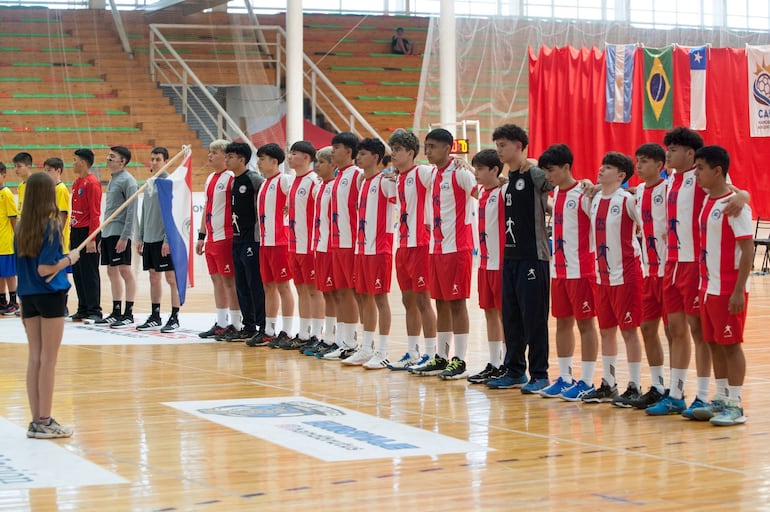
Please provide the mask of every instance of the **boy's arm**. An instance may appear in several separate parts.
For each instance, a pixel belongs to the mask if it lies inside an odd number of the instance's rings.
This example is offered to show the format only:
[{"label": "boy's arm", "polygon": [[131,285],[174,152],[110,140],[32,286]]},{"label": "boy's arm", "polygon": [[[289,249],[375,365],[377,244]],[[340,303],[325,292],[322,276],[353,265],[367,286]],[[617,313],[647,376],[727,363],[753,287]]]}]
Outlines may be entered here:
[{"label": "boy's arm", "polygon": [[744,238],[736,241],[741,251],[741,256],[739,261],[738,276],[734,290],[729,299],[728,306],[730,314],[736,314],[742,312],[745,307],[745,290],[746,284],[753,262],[754,257],[753,246],[753,238]]},{"label": "boy's arm", "polygon": [[747,191],[739,189],[732,184],[728,184],[729,188],[736,194],[724,200],[725,206],[722,212],[730,217],[735,217],[739,215],[743,207],[744,206],[749,204],[751,200],[751,196]]}]

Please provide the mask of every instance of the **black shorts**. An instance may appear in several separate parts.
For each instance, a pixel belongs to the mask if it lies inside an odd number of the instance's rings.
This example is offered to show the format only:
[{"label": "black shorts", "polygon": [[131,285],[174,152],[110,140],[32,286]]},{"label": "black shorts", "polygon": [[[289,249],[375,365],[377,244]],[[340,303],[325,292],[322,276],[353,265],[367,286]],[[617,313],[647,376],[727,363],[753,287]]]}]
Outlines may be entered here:
[{"label": "black shorts", "polygon": [[56,318],[66,316],[67,290],[60,291],[47,294],[36,294],[26,295],[22,298],[21,307],[21,314],[22,318],[28,318],[40,316],[44,318]]},{"label": "black shorts", "polygon": [[143,270],[147,271],[151,269],[157,272],[173,271],[174,269],[170,255],[166,256],[161,255],[163,242],[147,242],[143,244],[142,254]]},{"label": "black shorts", "polygon": [[117,253],[115,250],[117,244],[120,238],[119,236],[112,236],[110,237],[102,238],[101,245],[101,265],[115,266],[124,265],[131,265],[131,240],[128,239],[126,249],[121,253]]}]

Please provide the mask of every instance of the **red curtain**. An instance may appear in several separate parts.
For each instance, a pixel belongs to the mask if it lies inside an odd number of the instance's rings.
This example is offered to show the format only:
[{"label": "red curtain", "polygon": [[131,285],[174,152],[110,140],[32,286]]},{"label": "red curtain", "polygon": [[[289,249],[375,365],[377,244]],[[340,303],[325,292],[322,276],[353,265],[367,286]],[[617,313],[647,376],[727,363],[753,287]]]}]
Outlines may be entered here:
[{"label": "red curtain", "polygon": [[[605,54],[596,48],[555,48],[541,47],[537,53],[530,47],[529,64],[529,129],[530,143],[529,156],[536,158],[552,143],[567,143],[575,155],[574,171],[575,177],[595,180],[602,157],[607,151],[619,151],[633,157],[636,147],[647,142],[662,142],[666,131],[642,129],[643,51],[635,51],[631,124],[605,122]],[[770,175],[760,170],[770,162],[770,138],[751,138],[749,134],[747,57],[744,49],[726,48],[713,48],[709,50],[706,90],[707,129],[700,132],[706,144],[717,144],[727,148],[731,158],[729,176],[734,185],[751,192],[753,215],[770,216]],[[689,126],[690,85],[688,49],[677,47],[674,52],[673,90],[674,98],[674,125]]]}]

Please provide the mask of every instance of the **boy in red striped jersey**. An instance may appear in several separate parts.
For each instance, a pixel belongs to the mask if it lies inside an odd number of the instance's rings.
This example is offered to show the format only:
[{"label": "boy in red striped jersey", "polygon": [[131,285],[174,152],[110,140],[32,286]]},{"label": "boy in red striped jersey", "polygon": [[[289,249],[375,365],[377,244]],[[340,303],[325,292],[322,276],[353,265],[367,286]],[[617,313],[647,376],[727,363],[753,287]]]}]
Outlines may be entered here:
[{"label": "boy in red striped jersey", "polygon": [[[598,334],[595,321],[596,313],[594,293],[595,279],[594,254],[590,245],[590,216],[580,207],[583,196],[582,186],[572,175],[573,155],[569,147],[563,144],[551,145],[540,157],[538,164],[553,187],[553,256],[551,260],[551,291],[552,313],[556,320],[556,344],[560,377],[540,392],[541,396],[548,398],[560,397],[568,401],[580,401],[585,394],[594,391],[593,383],[598,349]],[[572,361],[575,347],[574,330],[576,322],[581,340],[581,379],[576,381],[572,374]]]},{"label": "boy in red striped jersey", "polygon": [[742,388],[745,376],[746,362],[742,347],[748,297],[748,277],[753,261],[753,232],[751,209],[745,205],[737,216],[729,216],[724,213],[728,199],[736,194],[726,182],[729,165],[729,156],[726,150],[718,146],[705,146],[694,153],[696,166],[695,175],[699,185],[709,191],[700,214],[700,226],[701,316],[703,337],[711,352],[714,371],[717,381],[726,376],[727,380],[726,390],[717,385],[716,397],[710,405],[693,409],[693,418],[702,420],[709,419],[713,426],[730,426],[744,423],[746,419],[741,402]]}]

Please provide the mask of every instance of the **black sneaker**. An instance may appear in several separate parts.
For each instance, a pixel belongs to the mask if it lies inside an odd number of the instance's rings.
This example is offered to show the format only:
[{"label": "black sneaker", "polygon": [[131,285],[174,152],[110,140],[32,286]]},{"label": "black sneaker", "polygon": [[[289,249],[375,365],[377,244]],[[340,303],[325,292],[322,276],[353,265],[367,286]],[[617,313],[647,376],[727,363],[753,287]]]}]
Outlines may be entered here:
[{"label": "black sneaker", "polygon": [[272,348],[280,348],[281,344],[286,342],[290,339],[287,333],[282,330],[279,334],[272,337],[273,338],[271,342],[266,345]]},{"label": "black sneaker", "polygon": [[440,356],[436,355],[427,363],[427,365],[420,369],[413,372],[421,376],[428,376],[439,375],[446,369],[448,365],[448,361]]},{"label": "black sneaker", "polygon": [[224,333],[227,328],[220,326],[216,323],[208,330],[198,334],[200,338],[213,338],[216,336],[220,336]]},{"label": "black sneaker", "polygon": [[633,408],[633,401],[637,400],[641,397],[641,393],[638,387],[634,382],[630,382],[625,392],[616,398],[612,400],[612,405],[622,408]]},{"label": "black sneaker", "polygon": [[178,319],[178,317],[174,316],[170,316],[168,320],[164,326],[160,330],[161,333],[168,333],[173,332],[179,329],[180,325]]},{"label": "black sneaker", "polygon": [[256,333],[256,331],[252,330],[243,329],[237,330],[234,327],[233,330],[219,337],[214,338],[218,341],[237,342],[245,341],[251,339]]},{"label": "black sneaker", "polygon": [[451,380],[460,379],[466,372],[466,363],[462,360],[455,356],[449,362],[445,370],[440,373],[439,377],[444,380]]},{"label": "black sneaker", "polygon": [[299,338],[299,335],[291,338],[289,342],[279,347],[286,350],[300,350],[308,344],[311,340],[304,340]]},{"label": "black sneaker", "polygon": [[115,329],[124,329],[129,327],[134,324],[134,320],[133,315],[122,315],[120,318],[111,324],[110,323],[110,328]]},{"label": "black sneaker", "polygon": [[106,317],[99,319],[94,322],[97,325],[104,326],[108,326],[117,321],[121,318],[121,315],[112,313]]},{"label": "black sneaker", "polygon": [[611,402],[618,397],[617,386],[610,387],[606,380],[602,379],[602,383],[601,386],[593,391],[588,393],[583,396],[582,401],[588,403],[606,403]]},{"label": "black sneaker", "polygon": [[310,356],[314,356],[318,353],[327,350],[331,346],[324,341],[320,340],[312,346],[306,347],[302,350],[303,355]]},{"label": "black sneaker", "polygon": [[335,343],[331,343],[333,344],[329,345],[324,349],[319,350],[315,352],[314,356],[317,358],[323,358],[323,356],[327,354],[335,351],[339,349],[339,346]]},{"label": "black sneaker", "polygon": [[228,339],[233,336],[238,333],[238,332],[233,325],[228,325],[219,335],[215,335],[214,338],[217,341],[231,341]]},{"label": "black sneaker", "polygon": [[656,387],[652,386],[647,392],[636,399],[631,401],[631,407],[638,409],[645,409],[650,406],[653,405],[663,399],[666,393],[660,393]]},{"label": "black sneaker", "polygon": [[86,318],[89,316],[85,313],[77,312],[76,313],[70,316],[69,319],[72,322],[81,322]]},{"label": "black sneaker", "polygon": [[480,372],[476,374],[468,376],[467,379],[470,383],[479,384],[485,383],[492,378],[497,377],[500,373],[500,369],[496,367],[490,363],[487,363],[486,367]]},{"label": "black sneaker", "polygon": [[256,332],[250,339],[245,342],[246,345],[250,347],[259,347],[266,346],[271,340],[271,338],[267,336],[262,332]]},{"label": "black sneaker", "polygon": [[159,330],[162,325],[162,319],[158,316],[151,316],[143,323],[135,328],[139,331],[148,331]]},{"label": "black sneaker", "polygon": [[302,354],[306,348],[311,347],[319,343],[319,339],[315,336],[311,336],[310,339],[306,340],[299,340],[303,343],[295,348]]}]

